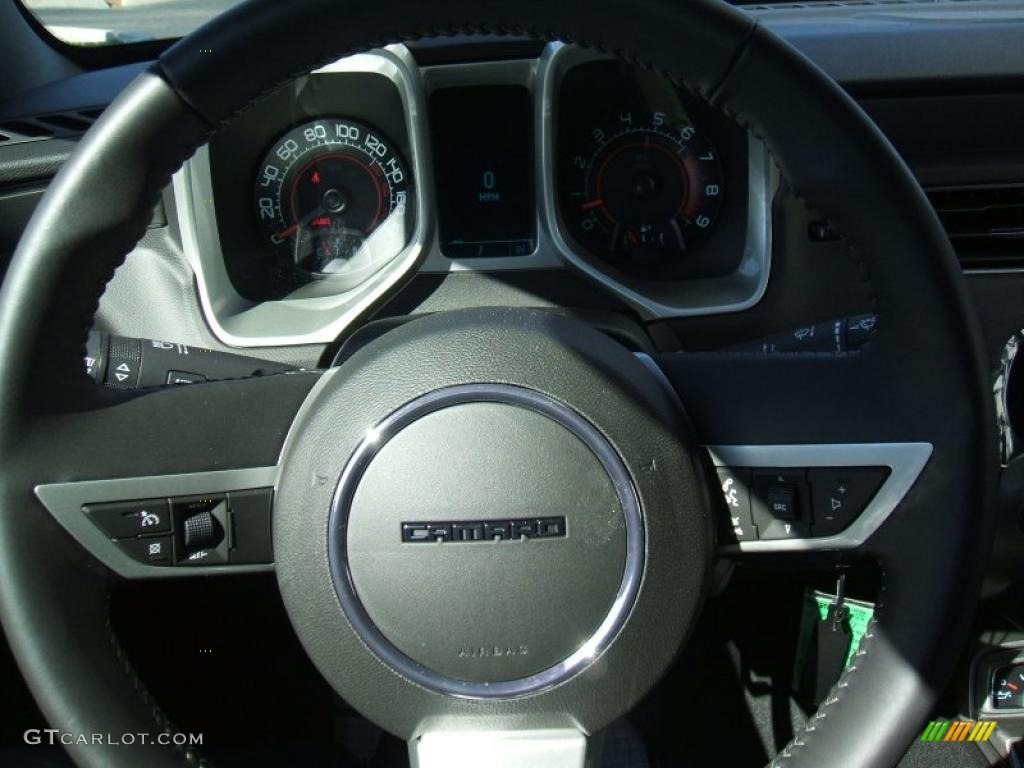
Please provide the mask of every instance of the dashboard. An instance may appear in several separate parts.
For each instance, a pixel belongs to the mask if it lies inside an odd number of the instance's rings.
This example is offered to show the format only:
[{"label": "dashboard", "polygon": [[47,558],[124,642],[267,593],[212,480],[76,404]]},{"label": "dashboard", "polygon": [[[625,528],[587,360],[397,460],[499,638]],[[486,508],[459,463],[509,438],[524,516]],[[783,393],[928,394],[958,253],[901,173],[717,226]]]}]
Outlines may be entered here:
[{"label": "dashboard", "polygon": [[186,255],[195,271],[204,318],[220,341],[238,347],[329,342],[403,281],[421,273],[486,272],[569,268],[649,319],[732,312],[754,306],[765,292],[771,265],[771,202],[778,180],[763,145],[687,90],[657,73],[569,45],[551,43],[535,57],[453,64],[420,64],[403,45],[345,58],[284,86],[232,120],[174,178],[175,203]]},{"label": "dashboard", "polygon": [[[819,338],[841,318],[871,318],[871,289],[858,259],[779,176],[766,149],[679,85],[649,71],[567,45],[538,46],[525,53],[492,39],[447,41],[454,50],[442,57],[413,42],[339,60],[276,91],[230,122],[175,175],[144,237],[108,287],[97,315],[95,330],[238,353],[292,367],[323,367],[358,348],[371,334],[412,315],[469,306],[518,305],[556,309],[584,317],[637,351],[722,353],[723,366],[701,386],[716,387],[729,376],[731,354],[777,353],[770,366],[802,387],[793,338]],[[975,3],[818,3],[751,7],[747,10],[833,75],[875,120],[920,180],[955,245],[983,331],[1005,437],[1024,432],[1022,329],[1024,325],[1024,133],[1007,127],[1024,124],[1023,4],[993,8]],[[127,82],[148,66],[145,62],[69,76],[0,104],[0,261],[13,247],[33,206],[81,133],[53,129],[52,120],[93,120]],[[1002,682],[1024,662],[1019,633],[978,643],[971,673],[970,716],[994,712],[1008,724],[1021,714]],[[1003,443],[1005,511],[988,590],[1002,597],[1020,588],[1020,508],[1024,471],[1019,438]],[[1021,626],[1020,606],[1000,599],[998,626]],[[836,408],[847,408],[841,388],[835,392]],[[711,417],[694,408],[697,424]]]}]

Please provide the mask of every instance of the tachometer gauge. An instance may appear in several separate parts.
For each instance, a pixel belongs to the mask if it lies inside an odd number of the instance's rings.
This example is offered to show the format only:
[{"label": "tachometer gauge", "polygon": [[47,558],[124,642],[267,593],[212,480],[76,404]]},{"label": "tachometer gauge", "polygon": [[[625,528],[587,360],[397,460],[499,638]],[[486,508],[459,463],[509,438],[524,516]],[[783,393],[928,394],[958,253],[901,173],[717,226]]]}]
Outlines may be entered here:
[{"label": "tachometer gauge", "polygon": [[265,240],[284,267],[312,279],[332,279],[343,289],[360,283],[400,252],[405,244],[409,227],[407,208],[410,183],[408,171],[389,141],[370,126],[342,118],[323,118],[294,127],[270,148],[258,169],[254,199],[259,228]]},{"label": "tachometer gauge", "polygon": [[723,197],[723,173],[714,146],[688,122],[670,123],[664,113],[656,112],[643,118],[626,112],[615,125],[595,128],[573,159],[569,176],[561,186],[563,216],[574,239],[594,255],[634,272],[645,273],[671,267],[701,243],[715,224]]}]

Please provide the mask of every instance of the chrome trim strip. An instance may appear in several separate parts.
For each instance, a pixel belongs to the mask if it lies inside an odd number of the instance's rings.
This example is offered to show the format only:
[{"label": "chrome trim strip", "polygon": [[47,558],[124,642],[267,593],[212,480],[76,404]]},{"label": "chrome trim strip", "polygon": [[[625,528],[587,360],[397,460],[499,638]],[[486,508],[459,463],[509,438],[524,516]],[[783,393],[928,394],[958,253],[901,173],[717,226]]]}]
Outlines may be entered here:
[{"label": "chrome trim strip", "polygon": [[963,273],[968,276],[975,275],[990,275],[1013,274],[1019,274],[1024,273],[1024,267],[1002,267],[980,268],[963,267]]},{"label": "chrome trim strip", "polygon": [[933,451],[932,443],[878,443],[777,445],[706,446],[715,466],[768,468],[773,467],[833,467],[888,466],[892,472],[867,507],[847,529],[833,536],[803,539],[742,542],[719,547],[721,553],[776,552],[795,552],[857,548],[868,540],[896,508],[913,485],[926,465]]},{"label": "chrome trim strip", "polygon": [[500,766],[504,768],[594,768],[600,764],[600,750],[588,737],[578,730],[570,728],[550,728],[515,731],[461,730],[435,729],[418,735],[409,741],[411,768],[477,768],[481,766]]},{"label": "chrome trim strip", "polygon": [[678,297],[670,303],[656,300],[616,280],[581,254],[561,225],[555,180],[557,161],[555,131],[557,94],[564,74],[575,64],[602,59],[614,59],[614,56],[559,43],[550,43],[545,49],[540,64],[542,120],[538,154],[541,168],[546,169],[543,178],[543,205],[547,228],[557,248],[568,264],[613,292],[647,319],[676,317],[735,312],[747,309],[758,303],[766,290],[771,268],[772,236],[771,203],[779,182],[777,171],[763,143],[751,137],[748,146],[748,176],[747,231],[742,260],[734,273],[720,278],[676,282]]},{"label": "chrome trim strip", "polygon": [[173,178],[174,199],[185,256],[196,276],[202,313],[215,336],[224,343],[236,347],[259,347],[331,343],[348,326],[371,308],[420,263],[433,234],[435,216],[425,100],[418,67],[405,46],[395,44],[384,49],[348,57],[315,71],[314,75],[355,72],[377,73],[389,78],[397,87],[404,109],[412,156],[409,160],[415,173],[416,225],[410,242],[391,262],[361,285],[338,295],[287,299],[253,304],[235,291],[225,268],[214,206],[196,202],[213,198],[208,146],[201,147]]},{"label": "chrome trim strip", "polygon": [[273,564],[230,565],[189,567],[147,565],[134,560],[125,553],[85,516],[82,505],[154,498],[197,495],[277,486],[280,468],[273,466],[185,474],[85,481],[38,485],[34,489],[36,495],[57,521],[94,557],[120,576],[129,579],[147,579],[236,574],[273,571]]},{"label": "chrome trim strip", "polygon": [[[598,429],[569,408],[531,389],[505,384],[464,384],[434,390],[404,405],[370,430],[347,463],[334,496],[328,526],[328,558],[336,593],[348,619],[364,643],[386,664],[410,680],[430,690],[453,696],[484,699],[507,699],[523,696],[553,687],[587,667],[609,646],[625,622],[637,595],[644,569],[646,538],[640,503],[628,471],[616,451]],[[362,605],[348,564],[346,531],[348,512],[362,476],[379,450],[406,426],[428,414],[447,407],[466,402],[493,402],[517,405],[546,416],[568,429],[594,453],[613,482],[622,507],[626,526],[626,555],[621,582],[611,606],[598,628],[574,653],[553,666],[527,677],[501,682],[471,682],[442,675],[418,663],[397,649],[376,626]]]}]

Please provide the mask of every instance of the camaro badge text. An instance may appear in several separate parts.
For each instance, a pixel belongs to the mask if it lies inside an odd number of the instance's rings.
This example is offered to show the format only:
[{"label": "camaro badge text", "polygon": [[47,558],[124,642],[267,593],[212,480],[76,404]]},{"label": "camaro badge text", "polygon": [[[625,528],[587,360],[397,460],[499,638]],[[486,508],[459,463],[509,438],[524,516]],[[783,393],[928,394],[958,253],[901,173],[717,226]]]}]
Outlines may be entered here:
[{"label": "camaro badge text", "polygon": [[548,517],[507,520],[457,521],[439,522],[408,522],[401,525],[401,539],[403,543],[469,542],[500,541],[515,541],[523,539],[539,539],[562,538],[566,536],[566,519],[562,517]]}]

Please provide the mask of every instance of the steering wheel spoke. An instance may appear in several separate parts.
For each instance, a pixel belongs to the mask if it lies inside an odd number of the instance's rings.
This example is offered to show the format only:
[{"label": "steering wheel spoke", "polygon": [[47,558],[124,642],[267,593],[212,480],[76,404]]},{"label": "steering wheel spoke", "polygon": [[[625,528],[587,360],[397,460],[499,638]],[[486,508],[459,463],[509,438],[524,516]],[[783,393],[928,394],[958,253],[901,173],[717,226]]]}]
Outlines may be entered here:
[{"label": "steering wheel spoke", "polygon": [[[909,433],[900,434],[880,426],[888,417],[877,399],[855,397],[858,381],[872,369],[861,360],[786,358],[771,359],[762,355],[672,354],[654,358],[641,354],[640,358],[672,394],[686,404],[706,449],[713,476],[715,502],[718,552],[725,555],[858,549],[881,528],[911,489],[930,459],[934,445]],[[848,439],[850,414],[857,413],[857,442]],[[837,382],[845,381],[843,404],[837,408],[835,393]],[[776,377],[787,385],[772,386]],[[796,377],[786,367],[800,368]]]},{"label": "steering wheel spoke", "polygon": [[97,559],[123,578],[144,579],[266,571],[272,569],[271,508],[278,467],[271,466],[171,475],[161,475],[38,485],[34,492],[60,524]]},{"label": "steering wheel spoke", "polygon": [[271,511],[278,474],[277,459],[290,423],[317,375],[301,374],[169,388],[126,399],[111,406],[41,418],[31,433],[46,435],[47,464],[35,460],[43,446],[29,438],[23,450],[29,463],[46,468],[34,485],[34,496],[86,551],[122,578],[141,579],[257,572],[272,570]]},{"label": "steering wheel spoke", "polygon": [[574,728],[548,728],[542,729],[507,731],[453,731],[443,730],[426,732],[411,739],[409,745],[411,763],[414,768],[474,768],[485,765],[501,768],[593,768],[600,764],[600,751],[595,744],[595,739]]}]

